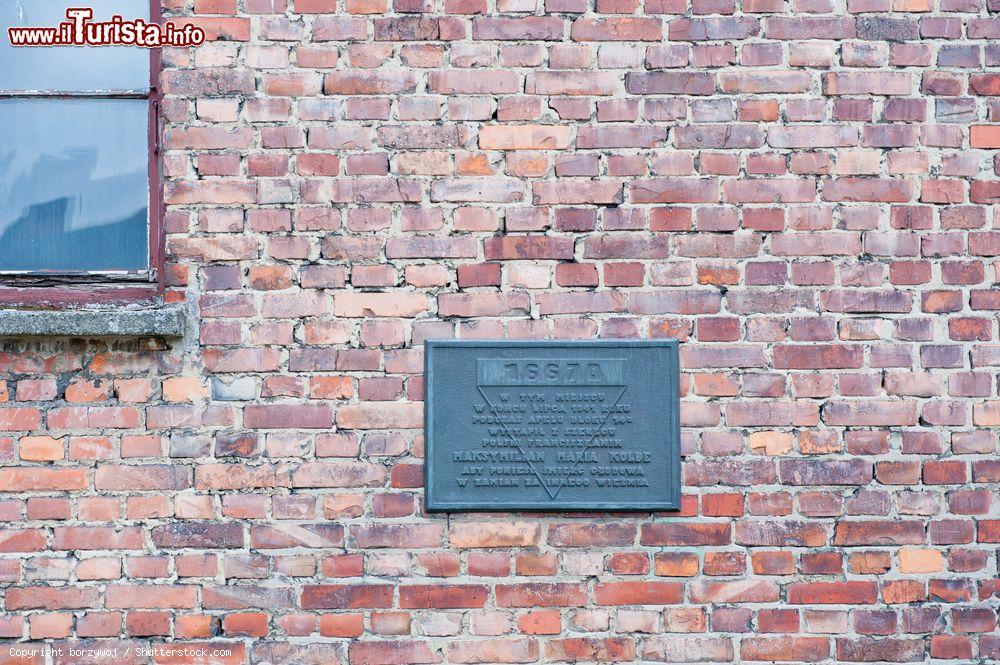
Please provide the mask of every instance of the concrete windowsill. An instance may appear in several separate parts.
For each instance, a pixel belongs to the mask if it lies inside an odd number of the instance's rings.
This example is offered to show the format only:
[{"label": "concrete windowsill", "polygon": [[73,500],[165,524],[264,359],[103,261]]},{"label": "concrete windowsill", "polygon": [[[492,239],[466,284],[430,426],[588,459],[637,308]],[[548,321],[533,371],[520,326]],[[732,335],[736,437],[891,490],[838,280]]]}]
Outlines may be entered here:
[{"label": "concrete windowsill", "polygon": [[183,307],[177,303],[158,307],[142,309],[90,310],[34,310],[0,309],[0,337],[64,336],[79,337],[182,337],[185,329],[185,317]]}]

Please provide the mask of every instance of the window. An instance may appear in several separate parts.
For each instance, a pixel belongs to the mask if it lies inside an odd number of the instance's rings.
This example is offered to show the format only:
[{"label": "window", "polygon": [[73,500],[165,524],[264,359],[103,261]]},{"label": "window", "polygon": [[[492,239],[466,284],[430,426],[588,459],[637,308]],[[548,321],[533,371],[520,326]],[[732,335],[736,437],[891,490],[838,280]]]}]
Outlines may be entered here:
[{"label": "window", "polygon": [[[156,49],[117,46],[53,47],[12,47],[6,27],[56,26],[65,21],[66,2],[0,0],[0,127],[4,136],[0,144],[0,275],[5,281],[49,279],[59,274],[69,281],[154,281],[160,252],[157,228],[158,189],[154,154],[156,124],[154,79],[158,57]],[[114,14],[129,18],[150,18],[150,0],[90,0],[80,5],[94,8],[94,21],[109,20]]]}]

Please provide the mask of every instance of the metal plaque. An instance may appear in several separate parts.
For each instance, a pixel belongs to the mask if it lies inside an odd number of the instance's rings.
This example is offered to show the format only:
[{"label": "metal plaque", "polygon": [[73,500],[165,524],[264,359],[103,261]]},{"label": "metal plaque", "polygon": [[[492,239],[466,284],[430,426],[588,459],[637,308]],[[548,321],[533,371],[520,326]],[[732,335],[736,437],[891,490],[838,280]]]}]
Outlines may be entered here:
[{"label": "metal plaque", "polygon": [[677,340],[526,341],[432,340],[425,342],[425,499],[427,511],[515,510],[652,511],[680,508],[679,375]]}]

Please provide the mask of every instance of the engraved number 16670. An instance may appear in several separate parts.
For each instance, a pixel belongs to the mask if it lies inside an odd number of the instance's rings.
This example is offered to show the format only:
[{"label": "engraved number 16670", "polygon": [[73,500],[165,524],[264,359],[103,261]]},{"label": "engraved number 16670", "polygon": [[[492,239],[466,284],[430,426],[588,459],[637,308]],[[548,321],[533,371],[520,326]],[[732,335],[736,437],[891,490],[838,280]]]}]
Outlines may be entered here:
[{"label": "engraved number 16670", "polygon": [[603,377],[600,363],[554,362],[543,363],[529,362],[506,363],[504,367],[505,378],[512,383],[543,383],[560,384],[593,383],[600,382]]}]

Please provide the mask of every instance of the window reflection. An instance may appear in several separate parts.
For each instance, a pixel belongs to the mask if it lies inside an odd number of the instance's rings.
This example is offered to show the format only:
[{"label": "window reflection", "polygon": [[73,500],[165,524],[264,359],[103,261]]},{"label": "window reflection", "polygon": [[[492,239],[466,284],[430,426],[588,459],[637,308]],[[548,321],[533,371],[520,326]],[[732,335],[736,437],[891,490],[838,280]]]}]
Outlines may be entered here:
[{"label": "window reflection", "polygon": [[149,53],[148,49],[118,46],[102,47],[55,47],[17,48],[10,45],[6,33],[6,27],[53,27],[66,20],[65,13],[67,7],[91,7],[94,11],[94,21],[107,20],[116,13],[127,19],[147,18],[149,14],[149,0],[89,0],[85,2],[58,2],[51,0],[0,0],[0,64],[0,90],[17,91],[57,91],[68,92],[110,90],[124,90],[143,91],[149,88],[150,74]]},{"label": "window reflection", "polygon": [[12,99],[0,100],[0,126],[6,127],[8,139],[0,143],[0,271],[138,271],[148,267],[147,101],[143,100],[108,99],[104,100]]}]

